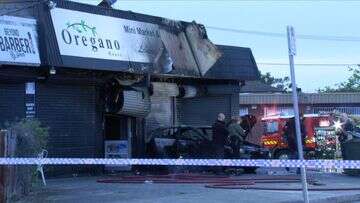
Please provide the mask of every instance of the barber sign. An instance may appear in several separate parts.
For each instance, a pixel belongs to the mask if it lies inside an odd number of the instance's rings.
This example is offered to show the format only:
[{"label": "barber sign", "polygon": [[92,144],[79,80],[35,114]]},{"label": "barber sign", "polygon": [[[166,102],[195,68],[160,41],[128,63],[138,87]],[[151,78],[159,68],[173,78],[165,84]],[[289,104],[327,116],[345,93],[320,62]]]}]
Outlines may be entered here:
[{"label": "barber sign", "polygon": [[37,41],[37,35],[35,29],[36,29],[36,25],[34,20],[20,18],[14,17],[9,17],[5,18],[0,18],[0,64],[12,64],[35,65],[40,65],[40,60]]}]

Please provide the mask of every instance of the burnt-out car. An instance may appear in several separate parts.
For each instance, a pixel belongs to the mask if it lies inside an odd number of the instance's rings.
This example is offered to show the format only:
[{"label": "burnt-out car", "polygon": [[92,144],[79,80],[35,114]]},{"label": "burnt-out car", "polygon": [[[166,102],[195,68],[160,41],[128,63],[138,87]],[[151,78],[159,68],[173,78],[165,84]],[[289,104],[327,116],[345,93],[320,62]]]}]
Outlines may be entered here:
[{"label": "burnt-out car", "polygon": [[176,127],[159,128],[151,132],[148,140],[146,149],[147,153],[150,157],[163,158],[181,158],[179,157],[188,158],[210,158],[211,154],[212,147],[211,136],[212,131],[211,127],[203,126],[205,127],[179,126],[174,126]]},{"label": "burnt-out car", "polygon": [[[198,127],[190,126],[175,126],[177,127],[160,128],[155,130],[151,132],[149,139],[147,141],[147,153],[149,157],[158,158],[213,158],[214,147],[212,141],[212,126],[202,126]],[[269,151],[257,145],[248,142],[244,142],[244,145],[241,147],[239,159],[265,159],[269,158]],[[245,167],[246,172],[254,172],[257,167]]]}]

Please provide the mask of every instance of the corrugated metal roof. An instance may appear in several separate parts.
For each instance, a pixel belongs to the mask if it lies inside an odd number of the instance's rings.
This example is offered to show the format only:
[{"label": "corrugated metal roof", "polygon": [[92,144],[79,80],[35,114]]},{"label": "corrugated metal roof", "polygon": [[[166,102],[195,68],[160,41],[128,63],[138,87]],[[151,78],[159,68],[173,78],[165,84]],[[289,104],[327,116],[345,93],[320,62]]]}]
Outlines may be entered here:
[{"label": "corrugated metal roof", "polygon": [[260,81],[245,81],[245,85],[241,88],[241,92],[244,93],[271,93],[280,92],[284,92],[283,90],[279,88],[273,87],[270,85],[265,84]]},{"label": "corrugated metal roof", "polygon": [[304,96],[308,98],[304,98],[307,103],[360,103],[360,93],[324,93],[320,94],[314,93],[310,93],[312,94],[305,94]]},{"label": "corrugated metal roof", "polygon": [[252,53],[251,49],[249,48],[230,46],[220,45],[216,45],[222,54],[222,56],[212,67],[205,75],[205,77],[213,77],[225,79],[250,80],[258,80],[260,75],[259,71]]},{"label": "corrugated metal roof", "polygon": [[[332,104],[353,103],[360,103],[360,93],[299,93],[299,103],[306,104]],[[240,104],[246,105],[259,104],[292,104],[292,95],[289,93],[240,93]]]}]

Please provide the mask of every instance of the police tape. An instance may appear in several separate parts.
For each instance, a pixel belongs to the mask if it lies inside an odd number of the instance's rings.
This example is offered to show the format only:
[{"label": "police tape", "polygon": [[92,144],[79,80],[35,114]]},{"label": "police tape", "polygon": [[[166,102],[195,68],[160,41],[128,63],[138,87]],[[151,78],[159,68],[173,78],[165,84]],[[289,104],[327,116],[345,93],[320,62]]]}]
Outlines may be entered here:
[{"label": "police tape", "polygon": [[278,160],[256,159],[148,159],[126,158],[112,159],[114,158],[0,158],[0,165],[152,165],[185,166],[236,166],[245,167],[243,166],[252,167],[301,167],[323,169],[335,168],[348,169],[360,169],[360,160]]}]

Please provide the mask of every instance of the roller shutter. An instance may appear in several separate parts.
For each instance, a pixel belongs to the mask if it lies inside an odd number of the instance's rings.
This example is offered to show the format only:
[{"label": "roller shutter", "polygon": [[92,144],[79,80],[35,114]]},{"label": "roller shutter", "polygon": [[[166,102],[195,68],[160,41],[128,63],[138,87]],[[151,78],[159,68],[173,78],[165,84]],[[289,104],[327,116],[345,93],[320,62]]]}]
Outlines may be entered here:
[{"label": "roller shutter", "polygon": [[[125,81],[117,79],[111,79],[105,86],[105,93],[104,97],[105,101],[105,111],[108,113],[125,115],[135,117],[139,117],[143,118],[147,116],[150,111],[150,105],[149,92],[147,88],[143,87],[138,87],[130,86],[131,82],[129,81]],[[128,85],[122,85],[126,83]]]},{"label": "roller shutter", "polygon": [[172,97],[151,97],[151,109],[150,113],[146,119],[146,128],[147,132],[149,132],[159,127],[168,127],[173,125],[173,118],[174,120],[173,114],[173,110],[174,112],[172,101]]},{"label": "roller shutter", "polygon": [[99,121],[99,115],[97,112],[96,99],[97,101],[95,86],[87,85],[76,85],[54,84],[37,84],[37,117],[44,125],[50,127],[49,149],[48,147],[50,157],[95,157],[99,156],[98,148],[102,143],[98,143],[100,138],[102,137],[100,129],[101,121]]},{"label": "roller shutter", "polygon": [[25,84],[23,83],[11,83],[7,84],[0,84],[0,126],[1,126],[6,122],[12,122],[16,120],[16,119],[20,119],[25,117]]},{"label": "roller shutter", "polygon": [[177,106],[177,118],[178,124],[183,125],[203,126],[204,125],[212,125],[216,118],[218,113],[224,113],[228,119],[232,115],[231,100],[231,95],[222,95],[220,96],[211,96],[180,99],[177,99],[176,108]]},{"label": "roller shutter", "polygon": [[146,127],[147,135],[151,131],[159,127],[168,127],[174,125],[174,120],[175,116],[174,114],[175,110],[174,103],[174,97],[179,96],[179,88],[175,83],[170,83],[153,82],[151,85],[151,90],[152,96],[150,97],[151,103],[151,109],[149,114],[146,119]]}]

